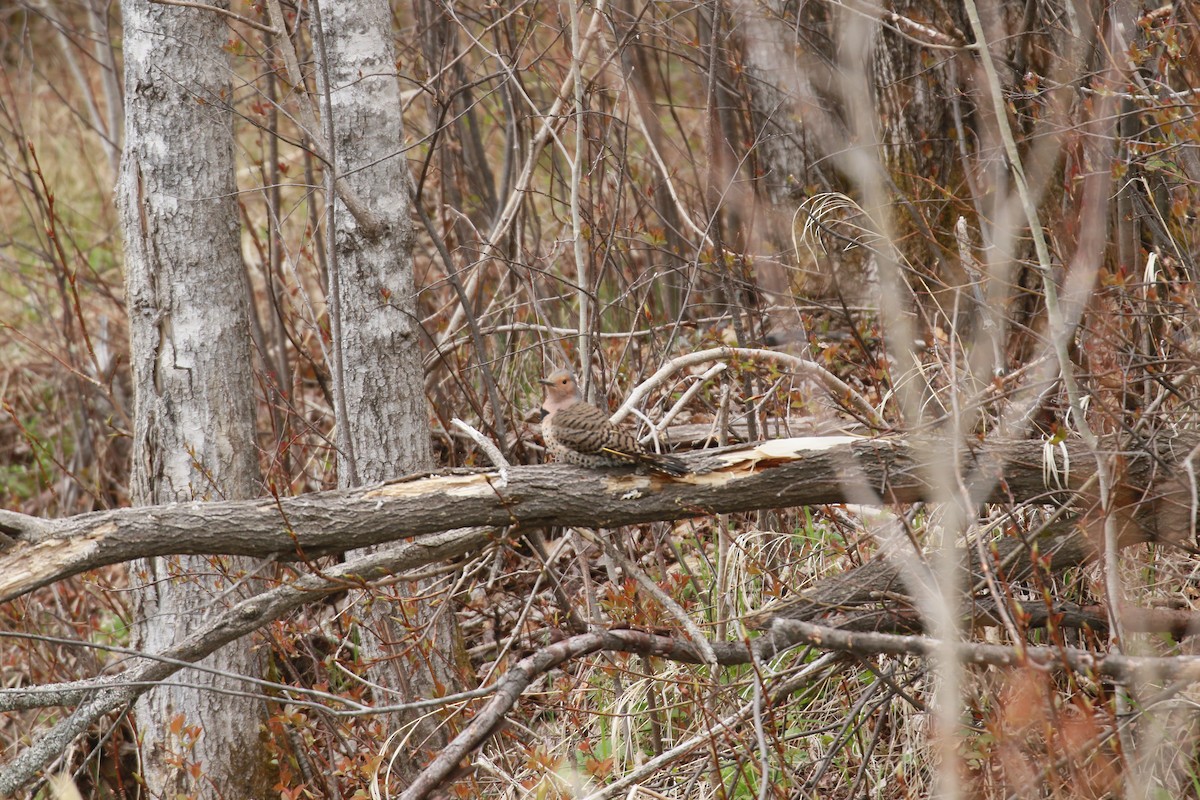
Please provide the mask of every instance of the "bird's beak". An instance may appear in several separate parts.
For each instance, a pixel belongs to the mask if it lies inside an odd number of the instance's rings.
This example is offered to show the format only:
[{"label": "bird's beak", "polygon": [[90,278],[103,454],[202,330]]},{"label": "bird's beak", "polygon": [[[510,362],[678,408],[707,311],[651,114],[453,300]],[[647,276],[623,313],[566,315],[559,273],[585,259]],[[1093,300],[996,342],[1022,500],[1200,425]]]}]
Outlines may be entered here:
[{"label": "bird's beak", "polygon": [[540,378],[542,379],[538,379],[538,382],[544,385],[548,386],[553,384],[553,381],[551,381],[545,378]]}]

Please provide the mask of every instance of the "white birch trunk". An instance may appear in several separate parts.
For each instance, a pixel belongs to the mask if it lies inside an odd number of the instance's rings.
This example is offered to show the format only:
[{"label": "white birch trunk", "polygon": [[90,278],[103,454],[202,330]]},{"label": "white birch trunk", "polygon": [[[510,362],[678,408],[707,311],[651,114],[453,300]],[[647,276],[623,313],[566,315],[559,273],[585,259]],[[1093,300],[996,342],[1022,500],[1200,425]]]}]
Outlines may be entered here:
[{"label": "white birch trunk", "polygon": [[[400,91],[396,76],[391,11],[386,0],[327,0],[322,6],[337,168],[362,203],[384,224],[383,233],[372,240],[339,200],[335,214],[336,269],[340,278],[341,338],[332,345],[340,348],[346,374],[333,376],[344,385],[348,417],[337,422],[347,427],[355,458],[354,470],[349,469],[346,452],[339,455],[339,483],[345,488],[354,473],[363,483],[393,478],[432,467],[430,429],[425,399],[413,269],[408,166],[404,152]],[[415,598],[398,609],[379,602],[370,606],[362,641],[372,680],[410,699],[437,695],[456,684],[451,664],[456,648],[454,618],[448,613],[436,613],[424,583],[398,585],[397,592]],[[435,750],[439,741],[417,736],[413,744]],[[434,735],[437,726],[427,721],[420,732]],[[393,616],[406,618],[403,628],[390,620]],[[422,638],[416,642],[406,638],[416,630]]]},{"label": "white birch trunk", "polygon": [[[252,497],[259,485],[248,323],[248,289],[241,259],[235,182],[230,70],[224,50],[228,30],[216,15],[199,10],[151,4],[148,0],[122,0],[126,86],[126,140],[118,189],[126,251],[126,286],[136,400],[132,490],[135,504]],[[243,682],[188,670],[179,679],[191,685],[167,684],[144,696],[135,709],[142,750],[142,774],[152,795],[195,798],[264,797],[270,785],[260,734],[263,705],[211,689],[247,690]],[[209,616],[244,596],[238,579],[256,563],[253,559],[190,557],[152,558],[133,565],[133,582],[141,584],[136,610],[138,647],[156,653],[203,624]],[[260,669],[249,638],[230,644],[201,663],[231,673],[257,675]]]},{"label": "white birch trunk", "polygon": [[[388,4],[379,0],[327,0],[323,5],[338,172],[385,228],[375,240],[365,235],[343,203],[336,203],[335,241],[341,286],[342,340],[333,344],[341,347],[346,369],[341,379],[350,404],[348,424],[354,441],[360,480],[371,482],[431,467],[430,429],[423,389],[423,372],[416,310],[407,162],[404,150],[400,97],[395,68],[391,15]],[[339,474],[347,474],[345,460],[339,460]]]}]

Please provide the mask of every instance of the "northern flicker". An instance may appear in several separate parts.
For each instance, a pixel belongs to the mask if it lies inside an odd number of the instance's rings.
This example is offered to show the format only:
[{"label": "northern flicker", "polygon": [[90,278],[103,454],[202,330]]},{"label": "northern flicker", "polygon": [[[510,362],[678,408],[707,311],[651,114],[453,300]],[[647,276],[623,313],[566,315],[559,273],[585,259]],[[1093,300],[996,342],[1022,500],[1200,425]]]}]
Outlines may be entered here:
[{"label": "northern flicker", "polygon": [[652,453],[640,444],[631,432],[610,422],[606,413],[582,400],[575,377],[565,370],[558,370],[540,381],[545,387],[542,427],[543,437],[549,451],[561,460],[581,466],[594,467],[635,464],[666,475],[683,476],[691,471],[683,461],[673,456]]}]

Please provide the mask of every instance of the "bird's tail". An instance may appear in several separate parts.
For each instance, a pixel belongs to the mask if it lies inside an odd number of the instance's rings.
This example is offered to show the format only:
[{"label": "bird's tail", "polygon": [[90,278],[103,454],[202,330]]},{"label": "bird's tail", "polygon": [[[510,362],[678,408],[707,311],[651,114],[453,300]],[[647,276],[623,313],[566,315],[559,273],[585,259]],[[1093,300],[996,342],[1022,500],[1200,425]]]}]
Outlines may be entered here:
[{"label": "bird's tail", "polygon": [[652,471],[675,477],[681,477],[692,472],[689,466],[682,460],[674,456],[662,454],[648,453],[638,454],[638,461],[643,464]]},{"label": "bird's tail", "polygon": [[603,447],[599,449],[602,455],[610,458],[614,462],[623,462],[646,468],[653,472],[674,477],[680,477],[694,472],[683,460],[671,455],[644,452],[640,450],[634,451],[630,448],[622,450],[607,447]]}]

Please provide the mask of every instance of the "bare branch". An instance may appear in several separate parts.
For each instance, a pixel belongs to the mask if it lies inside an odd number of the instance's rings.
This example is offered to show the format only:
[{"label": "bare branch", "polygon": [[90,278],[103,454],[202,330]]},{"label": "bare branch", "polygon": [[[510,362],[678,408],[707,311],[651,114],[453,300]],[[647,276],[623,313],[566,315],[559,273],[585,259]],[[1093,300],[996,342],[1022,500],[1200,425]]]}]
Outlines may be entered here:
[{"label": "bare branch", "polygon": [[[1114,653],[1101,653],[1077,648],[1018,645],[999,645],[969,642],[949,643],[960,663],[1004,667],[1031,666],[1043,670],[1067,668],[1092,678],[1106,677],[1123,685],[1145,680],[1195,682],[1200,681],[1200,656],[1140,657]],[[851,632],[803,621],[778,619],[771,628],[774,653],[801,644],[862,655],[911,655],[931,658],[945,644],[927,636],[915,635],[908,636],[869,632]],[[764,640],[767,656],[772,653],[770,645]]]},{"label": "bare branch", "polygon": [[[467,526],[531,528],[549,526],[606,527],[751,510],[846,502],[912,502],[932,496],[919,455],[902,440],[836,436],[778,440],[713,453],[695,452],[681,456],[698,472],[676,480],[622,470],[591,470],[560,464],[510,468],[507,485],[501,489],[496,471],[482,471],[419,477],[361,488],[287,498],[205,503],[182,503],[98,512],[52,522],[10,513],[0,516],[4,531],[15,543],[0,552],[0,602],[82,571],[142,557],[178,554],[230,554],[291,561],[409,538],[411,546],[426,554],[416,566],[459,556],[484,544],[488,536]],[[1095,462],[1078,442],[1064,443],[1075,466],[1070,476],[1048,479],[1043,470],[1044,448],[1039,440],[994,444],[974,452],[963,448],[974,495],[1001,501],[1066,501],[1072,487],[1085,486]],[[1152,475],[1159,458],[1153,454],[1126,454],[1131,497],[1136,497],[1127,511],[1138,514],[1139,528],[1125,531],[1122,544],[1172,536],[1186,529],[1190,497],[1186,488]],[[920,448],[944,459],[953,449]]]},{"label": "bare branch", "polygon": [[[329,569],[320,575],[313,574],[300,576],[290,583],[244,600],[221,614],[200,630],[157,655],[155,659],[148,659],[95,687],[92,699],[15,757],[0,773],[0,796],[11,796],[97,719],[129,703],[183,668],[186,663],[197,661],[304,604],[352,586],[362,586],[368,581],[386,578],[424,563],[428,554],[423,546],[415,543],[403,543],[386,550],[372,553]],[[492,530],[458,531],[466,540],[485,539]]]},{"label": "bare branch", "polygon": [[732,347],[719,347],[682,355],[670,360],[629,394],[628,398],[612,416],[614,423],[622,420],[641,399],[672,374],[689,366],[719,359],[743,358],[776,365],[793,370],[798,374],[823,386],[836,402],[845,402],[859,413],[871,424],[880,428],[888,428],[888,424],[872,406],[857,392],[843,381],[812,360],[772,350]]},{"label": "bare branch", "polygon": [[[399,800],[417,800],[428,796],[456,770],[459,763],[496,731],[527,687],[540,676],[567,661],[600,651],[632,652],[694,663],[704,663],[705,659],[696,647],[672,638],[633,630],[612,630],[585,633],[553,644],[521,660],[498,681],[495,694],[484,709],[474,716],[470,724],[426,767],[412,784],[399,795]],[[720,664],[746,664],[750,659],[749,649],[740,644],[708,643]]]},{"label": "bare branch", "polygon": [[150,0],[151,3],[198,9],[216,13],[246,25],[256,30],[276,36],[280,35],[280,31],[275,28],[258,22],[224,8],[198,2],[189,2],[185,0]]}]

